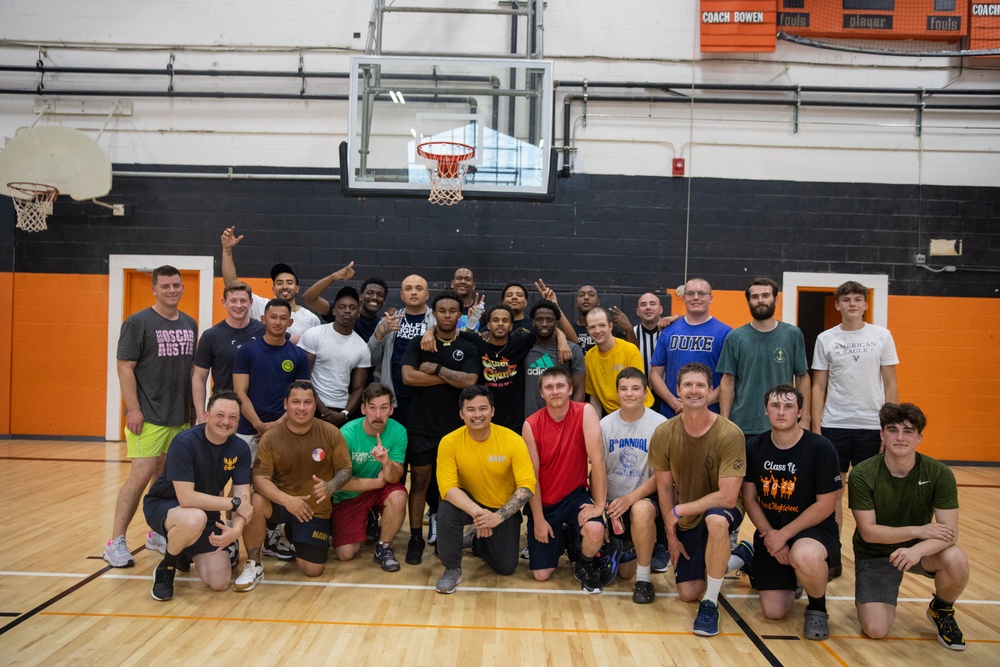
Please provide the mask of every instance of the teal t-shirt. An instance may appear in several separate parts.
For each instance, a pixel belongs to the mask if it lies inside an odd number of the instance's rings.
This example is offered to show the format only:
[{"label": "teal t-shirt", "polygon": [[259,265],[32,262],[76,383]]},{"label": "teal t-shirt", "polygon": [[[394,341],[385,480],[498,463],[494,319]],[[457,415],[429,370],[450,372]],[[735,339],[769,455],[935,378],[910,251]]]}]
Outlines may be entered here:
[{"label": "teal t-shirt", "polygon": [[[382,469],[382,464],[369,453],[377,444],[376,438],[367,434],[363,427],[364,417],[347,422],[340,430],[347,444],[351,460],[353,477],[370,479],[376,478]],[[385,431],[381,436],[382,445],[387,449],[390,460],[402,464],[405,459],[407,444],[407,434],[405,428],[393,419],[387,419]],[[337,491],[332,497],[333,504],[359,496],[361,492]]]},{"label": "teal t-shirt", "polygon": [[[944,464],[934,459],[917,453],[914,467],[905,478],[895,478],[889,471],[884,462],[885,454],[879,454],[864,461],[852,469],[848,484],[850,509],[862,511],[876,511],[876,524],[894,527],[926,525],[932,521],[936,509],[947,510],[958,509],[957,485],[952,471]],[[860,533],[856,528],[853,539],[856,560],[887,557],[899,548],[908,548],[920,540],[915,540],[894,544],[869,544],[862,539]]]},{"label": "teal t-shirt", "polygon": [[783,322],[778,322],[776,328],[768,332],[760,332],[748,324],[733,330],[726,338],[716,370],[720,374],[729,374],[735,376],[735,396],[729,418],[747,435],[769,431],[771,427],[765,412],[764,395],[767,390],[779,384],[794,384],[795,377],[808,373],[803,334],[799,328]]}]

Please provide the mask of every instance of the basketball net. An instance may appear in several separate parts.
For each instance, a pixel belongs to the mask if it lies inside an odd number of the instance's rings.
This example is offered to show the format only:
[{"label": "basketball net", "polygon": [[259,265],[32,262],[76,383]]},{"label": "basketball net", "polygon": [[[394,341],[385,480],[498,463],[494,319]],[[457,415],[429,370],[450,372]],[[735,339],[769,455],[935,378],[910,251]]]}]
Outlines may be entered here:
[{"label": "basketball net", "polygon": [[11,193],[17,217],[16,227],[28,232],[42,231],[47,229],[47,217],[52,214],[54,200],[58,195],[58,190],[54,187],[42,184],[23,182],[11,182],[6,185]]},{"label": "basketball net", "polygon": [[417,154],[426,161],[430,184],[428,201],[434,204],[450,206],[463,200],[462,187],[469,163],[475,156],[475,149],[471,146],[457,142],[443,141],[429,141],[417,145]]}]

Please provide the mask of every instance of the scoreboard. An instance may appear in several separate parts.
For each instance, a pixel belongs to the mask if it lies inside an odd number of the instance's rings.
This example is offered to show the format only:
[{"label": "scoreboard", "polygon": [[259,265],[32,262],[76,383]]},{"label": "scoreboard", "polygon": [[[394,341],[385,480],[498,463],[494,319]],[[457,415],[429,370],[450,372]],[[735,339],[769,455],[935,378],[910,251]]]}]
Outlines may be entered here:
[{"label": "scoreboard", "polygon": [[969,0],[778,0],[777,29],[798,36],[872,40],[911,39],[925,41],[956,41],[968,34]]}]

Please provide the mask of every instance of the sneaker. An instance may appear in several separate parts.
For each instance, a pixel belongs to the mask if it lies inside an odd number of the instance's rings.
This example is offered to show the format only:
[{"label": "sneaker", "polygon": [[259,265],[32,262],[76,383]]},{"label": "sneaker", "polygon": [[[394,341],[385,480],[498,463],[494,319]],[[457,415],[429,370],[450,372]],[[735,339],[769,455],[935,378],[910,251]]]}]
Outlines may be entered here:
[{"label": "sneaker", "polygon": [[954,607],[949,607],[936,610],[929,605],[927,612],[927,617],[937,627],[938,640],[942,645],[951,650],[962,651],[966,650],[966,643],[963,634],[954,618]]},{"label": "sneaker", "polygon": [[131,567],[134,566],[134,560],[126,544],[125,535],[108,541],[104,552],[103,557],[112,567],[119,568]]},{"label": "sneaker", "polygon": [[[465,549],[473,549],[474,551],[475,540],[478,531],[474,525],[470,525],[463,531],[462,548]],[[522,558],[527,557],[522,554]]]},{"label": "sneaker", "polygon": [[669,552],[666,546],[662,544],[656,544],[654,547],[654,552],[651,561],[651,571],[660,573],[665,572],[670,568],[670,559]]},{"label": "sneaker", "polygon": [[619,538],[612,536],[610,542],[604,546],[595,558],[600,576],[602,587],[610,585],[614,580],[617,574],[623,550],[623,546],[622,542]]},{"label": "sneaker", "polygon": [[752,562],[754,555],[754,550],[752,544],[746,540],[742,540],[731,553],[742,560],[743,560],[743,565],[735,571],[741,576],[750,576]]},{"label": "sneaker", "polygon": [[637,556],[635,548],[631,541],[625,540],[623,543],[623,550],[620,558],[619,559],[619,566],[636,560]]},{"label": "sneaker", "polygon": [[423,538],[419,536],[411,535],[407,548],[405,558],[405,562],[410,565],[417,565],[421,564],[423,551],[425,547],[425,542]]},{"label": "sneaker", "polygon": [[268,530],[267,538],[263,546],[262,553],[282,561],[292,561],[296,558],[294,547],[287,540],[280,526],[272,530]]},{"label": "sneaker", "polygon": [[436,584],[436,592],[443,594],[450,594],[455,592],[458,584],[462,582],[462,568],[446,568]]},{"label": "sneaker", "polygon": [[164,555],[166,554],[167,541],[165,537],[153,531],[148,531],[145,545],[147,550],[154,551]]},{"label": "sneaker", "polygon": [[191,560],[185,551],[183,551],[175,557],[175,568],[176,572],[189,573],[191,566]]},{"label": "sneaker", "polygon": [[827,640],[829,637],[828,613],[806,608],[804,615],[803,636],[807,639],[817,641]]},{"label": "sneaker", "polygon": [[400,564],[396,558],[391,544],[383,545],[377,544],[375,550],[373,561],[379,564],[382,570],[386,572],[395,572],[400,570]]},{"label": "sneaker", "polygon": [[366,532],[365,545],[374,545],[379,541],[380,533],[380,526],[379,515],[371,508],[368,513],[366,528]]},{"label": "sneaker", "polygon": [[437,522],[436,513],[430,514],[428,526],[427,544],[436,544],[437,540]]},{"label": "sneaker", "polygon": [[701,636],[716,636],[719,632],[719,626],[720,618],[717,603],[707,600],[702,600],[699,606],[698,611],[693,627],[693,634]]},{"label": "sneaker", "polygon": [[733,550],[735,550],[738,545],[739,539],[739,532],[738,528],[729,533],[729,539],[731,548],[730,550],[731,554]]},{"label": "sneaker", "polygon": [[239,592],[248,592],[254,589],[259,582],[263,580],[264,576],[264,571],[262,566],[253,560],[247,560],[241,573],[237,578],[234,584],[234,591]]},{"label": "sneaker", "polygon": [[235,541],[226,546],[229,553],[231,568],[234,568],[238,565],[240,552],[239,547],[239,543]]},{"label": "sneaker", "polygon": [[530,557],[529,553],[529,549],[526,545],[521,551],[519,555],[520,559],[528,560]]},{"label": "sneaker", "polygon": [[155,568],[153,575],[153,585],[151,591],[152,598],[158,601],[164,601],[172,599],[174,592],[174,584],[175,568],[167,565],[162,562]]},{"label": "sneaker", "polygon": [[655,590],[653,585],[651,582],[643,581],[637,581],[635,584],[632,598],[634,603],[639,604],[649,604],[653,602],[655,598]]},{"label": "sneaker", "polygon": [[601,593],[603,589],[601,572],[597,557],[596,557],[588,564],[584,564],[581,558],[578,562],[577,577],[581,582],[583,591],[593,594]]}]

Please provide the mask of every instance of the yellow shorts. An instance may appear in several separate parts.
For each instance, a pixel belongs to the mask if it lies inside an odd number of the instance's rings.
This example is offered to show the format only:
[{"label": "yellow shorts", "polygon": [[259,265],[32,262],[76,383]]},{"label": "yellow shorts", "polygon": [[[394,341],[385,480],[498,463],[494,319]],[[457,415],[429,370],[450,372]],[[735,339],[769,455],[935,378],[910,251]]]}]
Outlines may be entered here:
[{"label": "yellow shorts", "polygon": [[124,431],[127,444],[127,457],[132,458],[146,458],[157,457],[166,453],[170,443],[177,434],[188,428],[190,424],[185,424],[177,426],[163,426],[144,422],[140,436],[135,434],[126,427]]}]

